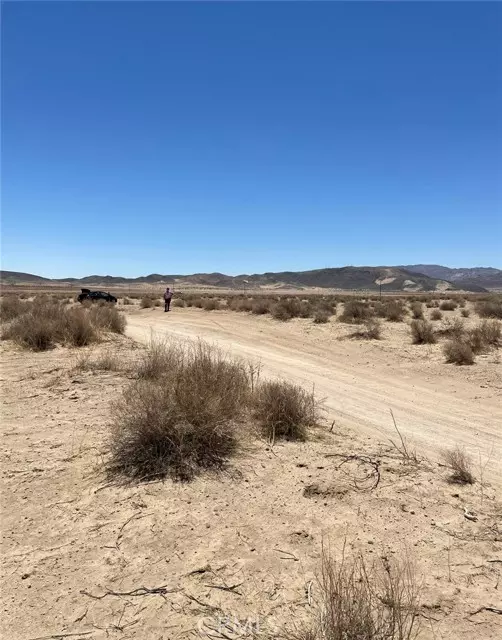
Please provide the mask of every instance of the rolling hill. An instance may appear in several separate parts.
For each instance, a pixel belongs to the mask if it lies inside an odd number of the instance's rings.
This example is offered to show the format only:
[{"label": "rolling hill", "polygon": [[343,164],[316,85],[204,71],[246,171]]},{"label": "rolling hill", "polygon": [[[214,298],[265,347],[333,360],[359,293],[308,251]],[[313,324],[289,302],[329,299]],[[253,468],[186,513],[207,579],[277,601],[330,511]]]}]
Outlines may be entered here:
[{"label": "rolling hill", "polygon": [[[289,271],[247,275],[230,276],[220,273],[204,273],[188,275],[174,274],[167,275],[155,274],[134,278],[94,275],[79,278],[50,279],[27,273],[4,271],[0,272],[1,283],[10,285],[63,284],[108,287],[116,285],[173,284],[178,287],[188,285],[233,288],[237,289],[254,288],[276,289],[285,288],[329,288],[345,290],[378,290],[381,285],[383,291],[433,291],[452,290],[485,291],[479,280],[472,273],[469,280],[463,279],[452,280],[420,271],[425,265],[414,265],[413,269],[402,267],[355,267],[329,268],[297,272]],[[450,270],[446,267],[438,267],[439,270],[444,269],[448,271],[480,271],[478,270]],[[486,269],[496,280],[496,269]]]},{"label": "rolling hill", "polygon": [[420,264],[404,266],[402,268],[412,272],[417,272],[435,278],[447,280],[453,283],[460,288],[473,287],[478,286],[487,289],[502,289],[502,270],[490,267],[460,268],[451,268],[439,265],[429,265]]}]

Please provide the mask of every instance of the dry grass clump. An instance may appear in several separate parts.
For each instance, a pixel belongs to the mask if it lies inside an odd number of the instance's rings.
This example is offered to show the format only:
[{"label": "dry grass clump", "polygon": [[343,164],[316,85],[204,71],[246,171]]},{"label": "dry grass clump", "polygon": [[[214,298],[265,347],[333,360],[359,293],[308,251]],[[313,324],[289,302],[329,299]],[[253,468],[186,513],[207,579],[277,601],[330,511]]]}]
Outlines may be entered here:
[{"label": "dry grass clump", "polygon": [[462,339],[465,334],[465,327],[463,321],[459,318],[454,318],[453,320],[447,319],[443,322],[440,328],[437,332],[440,336],[447,337],[457,339]]},{"label": "dry grass clump", "polygon": [[469,343],[462,338],[453,338],[445,343],[443,347],[443,351],[446,358],[446,362],[461,365],[472,365],[474,362],[474,356],[473,351]]},{"label": "dry grass clump", "polygon": [[81,354],[77,359],[75,364],[74,369],[82,371],[121,371],[123,368],[122,360],[118,354],[111,350],[107,350],[94,357],[88,353]]},{"label": "dry grass clump", "polygon": [[320,405],[313,393],[309,393],[299,386],[283,381],[265,381],[258,386],[253,403],[253,414],[264,434],[273,442],[278,438],[283,438],[289,440],[305,440],[308,428],[318,423],[320,414]]},{"label": "dry grass clump", "polygon": [[424,319],[419,319],[417,320],[412,320],[410,328],[411,329],[412,341],[413,344],[433,344],[437,342],[437,338],[432,324]]},{"label": "dry grass clump", "polygon": [[147,296],[146,296],[141,299],[140,304],[140,308],[144,309],[149,308],[153,308],[154,304],[154,303],[151,297]]},{"label": "dry grass clump", "polygon": [[236,422],[249,402],[249,381],[245,367],[239,363],[227,360],[220,352],[202,343],[180,346],[173,351],[165,350],[171,367],[159,377],[139,380],[126,390],[121,400],[114,405],[113,410],[115,419],[110,444],[110,458],[107,465],[108,474],[130,480],[147,480],[168,476],[180,480],[189,480],[200,470],[208,468],[220,468],[237,447]]},{"label": "dry grass clump", "polygon": [[374,316],[374,312],[369,305],[363,302],[355,300],[350,300],[345,302],[343,312],[339,317],[339,321],[351,324],[361,324]]},{"label": "dry grass clump", "polygon": [[17,317],[22,314],[25,310],[28,303],[22,302],[18,296],[10,295],[4,296],[0,299],[0,317],[3,322],[7,322]]},{"label": "dry grass clump", "polygon": [[465,318],[469,317],[470,315],[470,310],[466,308],[462,308],[461,311],[461,316]]},{"label": "dry grass clump", "polygon": [[422,319],[424,318],[423,307],[422,303],[418,301],[416,301],[411,303],[410,308],[412,315],[413,319]]},{"label": "dry grass clump", "polygon": [[457,446],[453,449],[444,450],[441,455],[445,463],[450,469],[453,472],[449,479],[451,483],[464,484],[472,484],[476,481],[471,470],[471,461],[469,457],[465,452]]},{"label": "dry grass clump", "polygon": [[439,308],[440,310],[447,311],[452,311],[456,309],[458,305],[455,301],[451,300],[445,300],[440,303]]},{"label": "dry grass clump", "polygon": [[494,296],[485,301],[480,301],[476,304],[475,309],[478,315],[483,318],[489,318],[502,319],[502,297],[498,296]]},{"label": "dry grass clump", "polygon": [[172,301],[172,305],[173,307],[184,308],[189,305],[181,298],[176,298]]},{"label": "dry grass clump", "polygon": [[320,598],[316,603],[313,622],[303,627],[300,632],[295,632],[288,637],[298,640],[412,640],[418,636],[420,629],[420,619],[419,615],[421,586],[417,581],[413,567],[408,561],[398,562],[385,556],[369,565],[361,554],[350,560],[344,556],[340,562],[336,562],[323,552],[319,582]]},{"label": "dry grass clump", "polygon": [[433,321],[441,320],[443,316],[440,310],[438,309],[433,309],[430,314],[430,319]]}]

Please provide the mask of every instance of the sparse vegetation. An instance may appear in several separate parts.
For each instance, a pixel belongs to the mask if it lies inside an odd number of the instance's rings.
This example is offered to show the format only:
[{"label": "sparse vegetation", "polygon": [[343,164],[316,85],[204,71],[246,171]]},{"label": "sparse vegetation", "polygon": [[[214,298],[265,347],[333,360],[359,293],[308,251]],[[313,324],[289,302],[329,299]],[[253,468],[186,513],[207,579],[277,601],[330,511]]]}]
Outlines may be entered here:
[{"label": "sparse vegetation", "polygon": [[458,305],[455,301],[451,300],[445,300],[440,303],[439,308],[440,310],[445,311],[452,311],[456,309]]},{"label": "sparse vegetation", "polygon": [[419,615],[421,586],[417,581],[413,568],[408,561],[400,562],[383,557],[369,565],[361,554],[350,560],[344,555],[340,562],[336,562],[324,551],[322,557],[321,573],[319,583],[321,594],[313,622],[303,626],[302,630],[289,637],[298,640],[411,640],[417,637],[420,630],[420,620]]},{"label": "sparse vegetation", "polygon": [[461,316],[465,318],[469,317],[470,315],[470,310],[466,308],[462,308],[461,311]]},{"label": "sparse vegetation", "polygon": [[398,300],[392,300],[387,302],[386,306],[385,316],[388,322],[402,322],[406,314],[406,310],[403,303]]},{"label": "sparse vegetation", "polygon": [[44,298],[42,302],[36,300],[32,303],[23,303],[22,313],[13,319],[4,329],[2,335],[2,339],[11,339],[24,348],[40,351],[48,349],[59,343],[79,347],[87,345],[99,339],[99,330],[123,333],[125,326],[125,319],[119,314],[115,308],[105,305],[70,307]]},{"label": "sparse vegetation", "polygon": [[437,338],[433,327],[431,323],[423,319],[416,320],[412,320],[411,325],[411,330],[412,340],[413,344],[433,344],[437,342]]},{"label": "sparse vegetation", "polygon": [[440,310],[438,309],[433,309],[430,314],[430,318],[432,321],[436,321],[441,320],[443,316]]},{"label": "sparse vegetation", "polygon": [[326,310],[320,309],[315,312],[313,319],[314,324],[323,324],[328,323],[330,318],[330,314]]},{"label": "sparse vegetation", "polygon": [[364,329],[361,329],[351,334],[349,337],[367,340],[377,340],[381,339],[381,323],[377,319],[371,318],[364,323]]},{"label": "sparse vegetation", "polygon": [[471,462],[469,457],[465,452],[457,446],[453,449],[447,449],[442,452],[442,457],[445,463],[450,469],[452,473],[450,477],[450,482],[461,484],[472,484],[476,481],[471,470]]}]

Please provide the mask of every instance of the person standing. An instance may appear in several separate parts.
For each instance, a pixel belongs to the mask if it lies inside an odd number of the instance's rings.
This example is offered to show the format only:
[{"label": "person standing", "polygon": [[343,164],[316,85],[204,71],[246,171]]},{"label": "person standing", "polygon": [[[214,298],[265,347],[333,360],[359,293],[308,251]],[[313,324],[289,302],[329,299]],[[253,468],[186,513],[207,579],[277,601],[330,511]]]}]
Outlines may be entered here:
[{"label": "person standing", "polygon": [[171,311],[170,310],[170,305],[173,294],[169,287],[167,287],[165,293],[164,292],[165,312]]}]

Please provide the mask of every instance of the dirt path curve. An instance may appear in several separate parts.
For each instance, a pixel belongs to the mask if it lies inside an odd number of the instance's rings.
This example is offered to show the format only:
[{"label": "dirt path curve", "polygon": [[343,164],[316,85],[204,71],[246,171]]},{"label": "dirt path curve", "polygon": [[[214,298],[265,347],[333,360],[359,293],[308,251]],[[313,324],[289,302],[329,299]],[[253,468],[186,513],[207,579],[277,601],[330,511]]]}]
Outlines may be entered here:
[{"label": "dirt path curve", "polygon": [[137,341],[146,342],[154,335],[187,338],[199,337],[214,343],[236,355],[261,361],[265,375],[282,377],[308,387],[314,384],[317,395],[325,398],[329,416],[339,424],[380,439],[395,437],[390,412],[392,408],[401,432],[432,460],[437,460],[439,448],[459,444],[474,457],[479,473],[482,466],[484,478],[502,485],[502,420],[501,383],[494,373],[484,386],[464,368],[452,368],[436,362],[419,362],[397,351],[390,353],[378,345],[332,338],[329,326],[305,329],[306,322],[278,323],[267,317],[257,317],[229,312],[208,312],[192,309],[176,309],[174,313],[145,310],[128,316],[127,334]]}]

